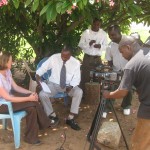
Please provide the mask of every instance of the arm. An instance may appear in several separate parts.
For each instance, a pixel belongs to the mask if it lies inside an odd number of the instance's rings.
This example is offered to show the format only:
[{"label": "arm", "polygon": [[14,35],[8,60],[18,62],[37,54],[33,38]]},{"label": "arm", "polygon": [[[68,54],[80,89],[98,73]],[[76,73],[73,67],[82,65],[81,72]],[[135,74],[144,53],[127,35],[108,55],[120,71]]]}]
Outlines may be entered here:
[{"label": "arm", "polygon": [[30,96],[24,97],[15,97],[11,95],[9,95],[9,93],[2,87],[0,87],[0,92],[1,90],[0,95],[1,97],[9,101],[14,102],[21,102],[34,101],[38,101],[38,95],[36,93],[32,93]]},{"label": "arm", "polygon": [[105,98],[114,99],[118,99],[122,98],[126,96],[128,92],[128,90],[116,90],[112,92],[106,91],[103,92],[103,97]]},{"label": "arm", "polygon": [[128,70],[129,69],[125,70],[125,71],[120,84],[117,90],[116,90],[112,92],[104,91],[103,94],[104,98],[111,98],[116,99],[125,97],[127,95],[128,91],[132,89],[132,86],[135,79],[135,75],[133,71],[132,70]]},{"label": "arm", "polygon": [[53,62],[53,56],[49,57],[44,63],[43,61],[43,64],[37,69],[36,74],[37,75],[40,77],[50,69],[51,69],[51,65]]},{"label": "arm", "polygon": [[32,92],[17,85],[15,81],[12,79],[12,88],[17,92],[25,94],[31,94]]},{"label": "arm", "polygon": [[108,62],[108,64],[111,68],[113,66],[113,62],[112,58],[111,49],[110,45],[109,45],[106,50],[105,57],[105,58]]},{"label": "arm", "polygon": [[75,69],[74,74],[70,83],[71,84],[69,85],[74,87],[80,84],[81,77],[80,64],[79,62],[77,66]]},{"label": "arm", "polygon": [[[94,42],[93,40],[92,42],[91,41],[86,41],[86,36],[87,36],[87,34],[85,30],[82,34],[78,46],[83,50],[87,51],[86,50],[89,50],[91,44],[92,45]],[[91,43],[90,43],[91,42]]]},{"label": "arm", "polygon": [[94,47],[100,49],[102,51],[106,51],[107,45],[108,47],[107,35],[105,31],[101,30],[100,35],[101,37],[102,35],[102,39],[101,39],[97,41],[98,43],[94,45]]}]

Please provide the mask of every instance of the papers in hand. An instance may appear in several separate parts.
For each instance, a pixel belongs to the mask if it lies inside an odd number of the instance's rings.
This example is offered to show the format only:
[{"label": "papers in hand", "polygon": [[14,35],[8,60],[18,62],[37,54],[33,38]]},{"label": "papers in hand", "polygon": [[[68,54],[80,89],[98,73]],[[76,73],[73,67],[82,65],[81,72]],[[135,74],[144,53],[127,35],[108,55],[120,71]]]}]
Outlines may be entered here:
[{"label": "papers in hand", "polygon": [[40,82],[41,85],[44,92],[51,93],[51,92],[48,86],[45,82]]}]

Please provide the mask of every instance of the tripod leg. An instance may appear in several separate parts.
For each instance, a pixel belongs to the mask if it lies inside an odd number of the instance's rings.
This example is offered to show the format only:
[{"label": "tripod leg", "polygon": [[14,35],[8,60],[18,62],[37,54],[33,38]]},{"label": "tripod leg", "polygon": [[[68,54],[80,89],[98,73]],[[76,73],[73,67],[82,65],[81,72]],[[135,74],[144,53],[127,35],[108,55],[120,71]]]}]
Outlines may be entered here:
[{"label": "tripod leg", "polygon": [[129,150],[129,146],[128,145],[124,134],[122,129],[118,118],[115,110],[111,101],[112,100],[109,100],[110,104],[115,115],[115,117],[119,126],[119,127],[121,131],[121,133],[123,137],[127,150]]},{"label": "tripod leg", "polygon": [[97,119],[98,111],[100,106],[100,102],[99,105],[96,111],[94,118],[92,122],[92,124],[88,133],[87,136],[88,141],[90,141],[90,138],[92,134],[95,127],[95,124]]},{"label": "tripod leg", "polygon": [[101,123],[102,117],[102,113],[103,113],[106,101],[106,100],[102,98],[97,109],[94,119],[92,123],[92,125],[89,131],[88,135],[88,139],[90,142],[90,146],[89,150],[93,150],[94,148],[94,147],[98,150],[100,150],[100,147],[96,145],[96,141],[95,143],[97,136]]}]

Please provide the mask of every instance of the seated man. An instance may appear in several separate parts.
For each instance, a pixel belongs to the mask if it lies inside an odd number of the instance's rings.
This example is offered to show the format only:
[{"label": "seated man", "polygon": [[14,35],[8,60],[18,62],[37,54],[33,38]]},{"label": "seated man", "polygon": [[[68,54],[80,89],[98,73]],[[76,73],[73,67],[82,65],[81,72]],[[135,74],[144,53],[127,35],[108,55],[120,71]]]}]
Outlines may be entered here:
[{"label": "seated man", "polygon": [[52,121],[54,125],[58,124],[59,120],[54,111],[51,102],[49,98],[54,96],[56,93],[61,92],[67,92],[69,96],[73,97],[72,98],[72,102],[71,106],[70,113],[66,121],[66,125],[67,123],[72,129],[76,130],[80,130],[80,128],[76,122],[74,120],[74,115],[79,113],[79,106],[81,101],[83,92],[82,91],[78,86],[79,85],[81,76],[80,71],[80,63],[78,60],[71,56],[71,50],[70,48],[65,46],[62,50],[61,53],[55,54],[48,58],[36,72],[36,77],[38,84],[40,84],[41,78],[42,75],[50,69],[52,70],[51,75],[48,80],[47,84],[51,92],[52,93],[47,93],[42,90],[39,94],[39,97],[46,113]]}]

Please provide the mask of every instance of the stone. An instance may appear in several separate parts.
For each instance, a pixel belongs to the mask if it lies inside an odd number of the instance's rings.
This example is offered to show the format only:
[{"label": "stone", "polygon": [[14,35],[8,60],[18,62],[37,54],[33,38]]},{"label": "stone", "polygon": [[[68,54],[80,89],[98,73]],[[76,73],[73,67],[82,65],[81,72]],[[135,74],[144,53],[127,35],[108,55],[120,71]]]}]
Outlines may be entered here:
[{"label": "stone", "polygon": [[108,122],[103,122],[103,123],[98,133],[97,139],[99,143],[100,143],[108,147],[113,149],[117,149],[118,148],[121,136],[121,132],[119,126],[117,122],[113,122],[107,121]]},{"label": "stone", "polygon": [[97,82],[88,82],[86,83],[85,84],[85,98],[84,103],[92,105],[98,105],[100,101],[100,84]]}]

